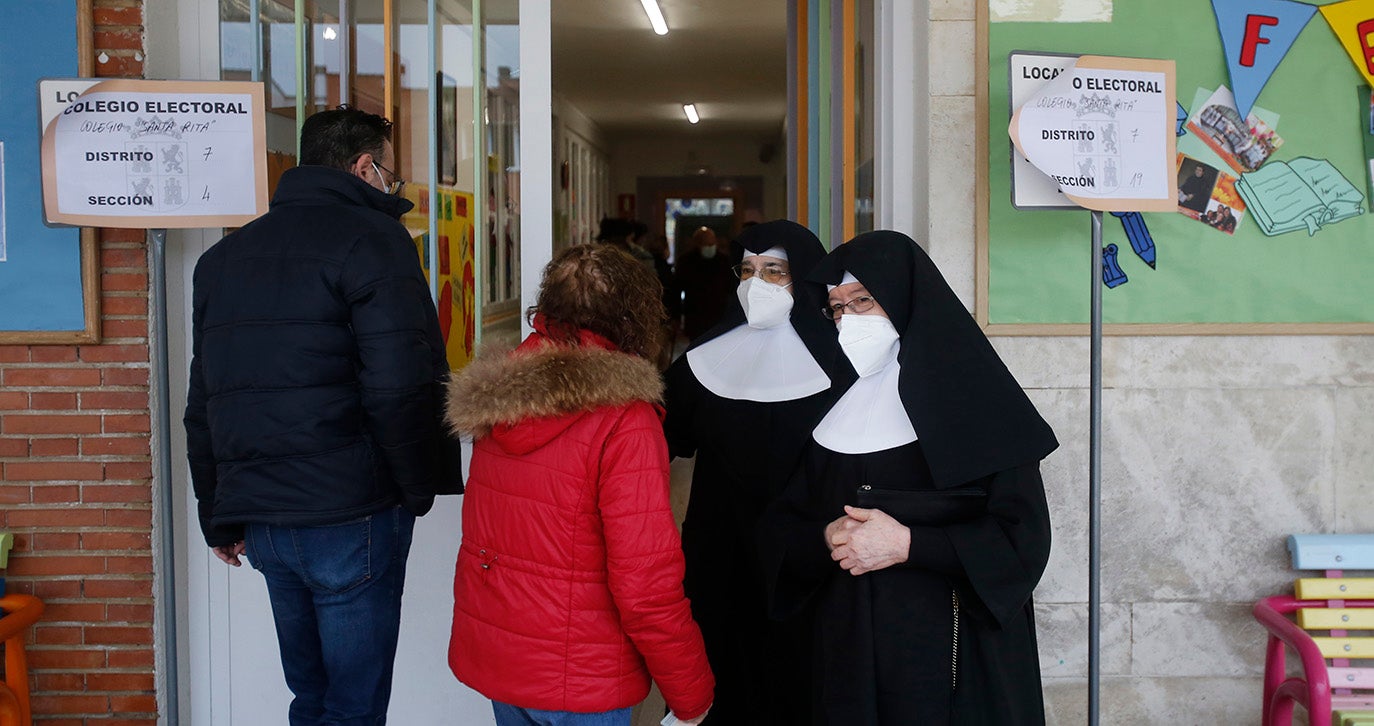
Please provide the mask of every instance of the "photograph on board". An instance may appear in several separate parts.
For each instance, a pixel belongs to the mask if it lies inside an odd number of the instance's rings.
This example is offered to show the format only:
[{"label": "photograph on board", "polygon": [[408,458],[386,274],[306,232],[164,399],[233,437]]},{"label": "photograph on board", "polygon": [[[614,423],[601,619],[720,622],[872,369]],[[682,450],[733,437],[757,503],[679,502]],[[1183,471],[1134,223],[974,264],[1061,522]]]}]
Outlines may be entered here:
[{"label": "photograph on board", "polygon": [[1184,154],[1180,153],[1177,158],[1179,193],[1179,213],[1228,234],[1234,234],[1245,214],[1246,204],[1236,189],[1237,177]]}]

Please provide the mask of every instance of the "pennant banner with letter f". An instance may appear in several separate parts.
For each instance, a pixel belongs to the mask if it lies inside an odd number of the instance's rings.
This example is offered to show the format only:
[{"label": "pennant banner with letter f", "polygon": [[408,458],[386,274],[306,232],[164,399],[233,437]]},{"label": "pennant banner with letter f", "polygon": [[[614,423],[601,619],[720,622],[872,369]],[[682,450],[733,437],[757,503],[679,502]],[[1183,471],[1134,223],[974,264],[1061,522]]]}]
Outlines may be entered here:
[{"label": "pennant banner with letter f", "polygon": [[1242,119],[1247,117],[1261,91],[1316,11],[1315,6],[1289,0],[1211,0],[1222,42],[1238,112]]}]

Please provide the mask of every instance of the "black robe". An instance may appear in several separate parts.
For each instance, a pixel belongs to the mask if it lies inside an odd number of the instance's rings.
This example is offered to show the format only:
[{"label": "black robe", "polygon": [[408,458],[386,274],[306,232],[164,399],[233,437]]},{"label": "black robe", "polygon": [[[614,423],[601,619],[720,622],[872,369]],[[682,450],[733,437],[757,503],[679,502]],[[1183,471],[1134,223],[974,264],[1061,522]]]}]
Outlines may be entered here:
[{"label": "black robe", "polygon": [[[843,514],[844,504],[856,505],[858,487],[864,484],[889,490],[936,492],[919,441],[884,451],[855,455],[832,452],[812,441],[803,468],[769,517],[761,547],[770,566],[774,613],[784,617],[814,607],[816,649],[813,723],[835,726],[894,726],[900,724],[1044,724],[1044,715],[1030,593],[1043,572],[1050,549],[1049,518],[1037,463],[1002,471],[944,492],[979,489],[988,493],[983,511],[975,515],[957,515],[945,524],[914,525],[908,562],[855,577],[831,559],[823,534],[826,525]],[[954,629],[956,597],[958,605],[957,655]]]},{"label": "black robe", "polygon": [[716,700],[705,723],[714,726],[806,723],[810,706],[810,625],[802,612],[780,622],[768,618],[763,571],[756,546],[758,522],[764,510],[782,491],[799,462],[803,446],[825,408],[828,391],[792,401],[765,403],[721,398],[698,383],[684,355],[668,371],[666,432],[671,454],[680,457],[696,456],[690,499],[682,535],[686,566],[685,587],[717,681]]},{"label": "black robe", "polygon": [[[897,397],[918,438],[912,443],[862,454],[839,454],[811,440],[797,476],[765,517],[760,542],[774,615],[784,616],[809,607],[815,609],[816,655],[815,722],[836,726],[894,726],[898,724],[1042,724],[1044,719],[1031,598],[1051,550],[1049,516],[1038,463],[1058,445],[1051,431],[924,251],[904,234],[880,230],[858,236],[823,259],[803,285],[822,295],[826,285],[842,285],[847,273],[861,283],[899,333]],[[906,563],[855,577],[831,559],[824,537],[825,525],[843,515],[845,503],[883,510],[911,529],[911,545]]]},{"label": "black robe", "polygon": [[[830,390],[788,401],[764,402],[724,398],[699,383],[685,354],[666,373],[664,428],[672,456],[696,458],[690,499],[683,527],[683,544],[686,563],[685,587],[717,681],[716,700],[704,724],[708,726],[790,726],[808,721],[810,706],[811,624],[803,609],[786,620],[774,621],[768,615],[764,573],[756,544],[760,515],[782,492],[799,464],[811,431],[834,400]],[[855,376],[833,341],[833,325],[820,316],[821,301],[812,290],[798,290],[789,322],[826,376],[843,387]],[[779,220],[754,226],[740,236],[741,248],[758,254],[778,245],[786,249],[794,276],[805,276],[825,253],[815,236],[796,223]],[[693,344],[699,347],[745,323],[745,313],[732,293],[723,320]]]}]

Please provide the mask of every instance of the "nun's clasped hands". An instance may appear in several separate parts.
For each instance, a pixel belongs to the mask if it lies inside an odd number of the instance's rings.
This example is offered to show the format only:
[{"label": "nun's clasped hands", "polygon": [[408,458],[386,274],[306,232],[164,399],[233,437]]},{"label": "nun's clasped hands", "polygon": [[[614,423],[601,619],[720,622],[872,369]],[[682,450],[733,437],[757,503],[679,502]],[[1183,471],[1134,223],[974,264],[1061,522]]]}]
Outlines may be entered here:
[{"label": "nun's clasped hands", "polygon": [[911,534],[908,528],[881,510],[845,506],[846,514],[830,523],[825,530],[826,542],[831,551],[831,558],[839,563],[840,567],[855,576],[890,567],[905,562],[909,555]]}]

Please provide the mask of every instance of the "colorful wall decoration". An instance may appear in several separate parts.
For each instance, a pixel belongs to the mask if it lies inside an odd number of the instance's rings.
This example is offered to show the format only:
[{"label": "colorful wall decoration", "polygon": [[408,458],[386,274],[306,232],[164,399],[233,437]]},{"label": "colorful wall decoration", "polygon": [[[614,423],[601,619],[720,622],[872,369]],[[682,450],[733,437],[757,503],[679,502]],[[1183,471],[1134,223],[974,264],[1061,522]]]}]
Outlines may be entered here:
[{"label": "colorful wall decoration", "polygon": [[979,79],[980,119],[978,319],[990,333],[1012,335],[1084,335],[1089,315],[1090,224],[1088,211],[1018,210],[1011,206],[1008,77],[1008,57],[1013,51],[1170,59],[1176,61],[1179,115],[1177,212],[1151,212],[1104,225],[1102,246],[1117,267],[1103,296],[1108,334],[1191,334],[1374,333],[1374,296],[1367,293],[1374,274],[1374,226],[1369,175],[1374,173],[1365,142],[1374,126],[1374,109],[1362,89],[1374,76],[1374,54],[1360,29],[1374,30],[1374,0],[1347,0],[1318,7],[1327,22],[1309,22],[1315,8],[1286,0],[1197,2],[1188,0],[1116,0],[1107,19],[1090,22],[989,22],[988,6],[980,4],[979,32],[985,34],[986,59]]},{"label": "colorful wall decoration", "polygon": [[[440,186],[438,190],[438,248],[439,284],[437,303],[440,326],[444,336],[449,365],[452,370],[458,370],[472,360],[475,350],[475,265],[472,218],[473,195]],[[413,184],[406,187],[405,196],[417,205],[414,209],[401,220],[411,232],[427,280],[431,280],[429,241],[430,195],[427,185]]]}]

